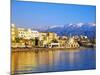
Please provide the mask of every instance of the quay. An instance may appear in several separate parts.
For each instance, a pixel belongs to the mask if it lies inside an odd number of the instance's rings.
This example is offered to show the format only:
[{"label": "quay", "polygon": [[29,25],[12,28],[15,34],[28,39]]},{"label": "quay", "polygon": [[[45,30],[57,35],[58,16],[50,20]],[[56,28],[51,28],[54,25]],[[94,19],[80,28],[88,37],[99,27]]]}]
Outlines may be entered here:
[{"label": "quay", "polygon": [[53,50],[74,50],[72,49],[77,50],[79,48],[12,48],[12,52],[22,52],[35,51],[41,51],[46,50],[44,51]]}]

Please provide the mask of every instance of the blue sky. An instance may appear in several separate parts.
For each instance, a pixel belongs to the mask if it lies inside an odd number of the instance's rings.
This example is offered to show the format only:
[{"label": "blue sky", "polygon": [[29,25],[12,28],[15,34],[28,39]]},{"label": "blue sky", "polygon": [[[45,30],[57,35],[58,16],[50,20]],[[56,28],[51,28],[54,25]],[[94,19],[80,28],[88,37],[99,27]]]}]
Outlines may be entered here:
[{"label": "blue sky", "polygon": [[58,25],[62,25],[70,23],[81,23],[79,22],[88,23],[97,21],[95,20],[96,18],[96,11],[95,13],[96,7],[94,6],[90,6],[86,5],[88,6],[80,5],[64,4],[60,4],[46,3],[30,2],[26,2],[20,1],[22,2],[17,1],[16,3],[16,1],[12,1],[12,7],[11,22],[15,24],[19,27],[33,28],[33,27],[37,28],[35,27],[41,27],[43,28],[49,26]]}]

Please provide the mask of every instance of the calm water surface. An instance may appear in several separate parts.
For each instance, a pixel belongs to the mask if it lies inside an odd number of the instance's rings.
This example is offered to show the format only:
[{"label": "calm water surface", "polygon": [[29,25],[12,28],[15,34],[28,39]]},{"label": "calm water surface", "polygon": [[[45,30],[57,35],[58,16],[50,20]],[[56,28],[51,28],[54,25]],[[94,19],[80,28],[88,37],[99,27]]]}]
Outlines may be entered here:
[{"label": "calm water surface", "polygon": [[82,49],[74,50],[49,50],[37,51],[21,52],[13,52],[12,55],[12,71],[13,75],[15,72],[15,74],[24,73],[30,73],[34,72],[32,73],[38,72],[59,71],[63,71],[78,70],[93,69],[97,68],[96,67],[96,53],[95,48],[80,48]]}]

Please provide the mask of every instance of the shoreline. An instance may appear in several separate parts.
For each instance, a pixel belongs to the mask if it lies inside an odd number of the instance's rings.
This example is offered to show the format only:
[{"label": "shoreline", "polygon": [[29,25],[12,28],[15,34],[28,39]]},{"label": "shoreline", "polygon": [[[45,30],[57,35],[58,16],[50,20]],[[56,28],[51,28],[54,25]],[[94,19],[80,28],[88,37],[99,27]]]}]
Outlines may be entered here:
[{"label": "shoreline", "polygon": [[43,51],[46,50],[44,51],[53,50],[64,50],[71,51],[75,50],[84,49],[88,47],[80,47],[78,48],[11,48],[12,50],[10,51],[15,52],[22,52],[35,51]]}]

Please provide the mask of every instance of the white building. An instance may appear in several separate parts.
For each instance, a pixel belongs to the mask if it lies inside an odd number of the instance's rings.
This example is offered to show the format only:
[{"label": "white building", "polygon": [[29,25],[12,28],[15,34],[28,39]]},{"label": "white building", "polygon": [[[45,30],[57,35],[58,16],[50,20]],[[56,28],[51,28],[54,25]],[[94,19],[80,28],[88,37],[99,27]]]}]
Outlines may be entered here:
[{"label": "white building", "polygon": [[39,37],[39,32],[34,30],[21,28],[18,28],[18,37],[21,38],[28,39],[32,39],[36,37]]},{"label": "white building", "polygon": [[25,38],[26,36],[26,30],[23,28],[17,28],[18,32],[18,37],[21,38]]},{"label": "white building", "polygon": [[31,35],[32,33],[31,38],[35,38],[39,37],[39,32],[34,30],[32,30],[31,33]]}]

